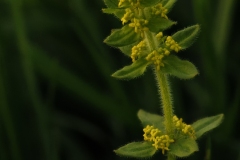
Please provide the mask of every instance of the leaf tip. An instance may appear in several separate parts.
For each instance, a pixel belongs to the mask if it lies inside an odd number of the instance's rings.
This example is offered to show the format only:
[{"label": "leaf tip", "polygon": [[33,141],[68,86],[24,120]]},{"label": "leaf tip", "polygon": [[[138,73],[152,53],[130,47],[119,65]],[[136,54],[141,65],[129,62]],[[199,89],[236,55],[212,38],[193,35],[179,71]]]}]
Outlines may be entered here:
[{"label": "leaf tip", "polygon": [[116,76],[116,72],[112,74],[111,77],[118,78],[118,76]]}]

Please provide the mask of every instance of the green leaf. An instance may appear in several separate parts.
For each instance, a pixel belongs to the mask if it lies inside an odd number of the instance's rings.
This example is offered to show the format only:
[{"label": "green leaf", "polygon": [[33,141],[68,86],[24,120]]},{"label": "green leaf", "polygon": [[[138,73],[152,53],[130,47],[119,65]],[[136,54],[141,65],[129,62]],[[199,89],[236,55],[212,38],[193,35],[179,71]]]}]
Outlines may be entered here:
[{"label": "green leaf", "polygon": [[146,19],[148,20],[149,19],[153,16],[152,13],[152,8],[150,7],[144,7],[143,10],[145,18]]},{"label": "green leaf", "polygon": [[109,8],[118,8],[118,6],[119,0],[104,0],[105,5]]},{"label": "green leaf", "polygon": [[163,71],[163,73],[175,76],[181,79],[188,79],[192,78],[198,74],[198,72],[196,68],[191,62],[184,60],[179,59],[177,56],[169,55],[171,56],[168,56],[163,59],[164,67],[161,68],[161,71]]},{"label": "green leaf", "polygon": [[168,13],[169,11],[173,6],[175,4],[176,0],[163,0],[162,3],[164,8],[168,9]]},{"label": "green leaf", "polygon": [[102,13],[113,14],[120,19],[124,16],[125,12],[125,10],[123,9],[116,9],[110,8],[106,8],[101,10],[104,12]]},{"label": "green leaf", "polygon": [[192,138],[189,138],[185,139],[180,139],[170,145],[169,148],[170,149],[168,153],[171,154],[172,154],[178,157],[184,157],[188,156],[193,153],[193,152],[198,151],[198,146],[195,140],[191,139]]},{"label": "green leaf", "polygon": [[144,59],[140,59],[136,61],[135,62],[128,66],[126,66],[123,68],[119,70],[112,74],[113,77],[121,79],[132,79],[136,77],[141,76],[145,71],[147,67],[147,65],[150,63],[146,60]]},{"label": "green leaf", "polygon": [[116,150],[114,150],[115,153],[121,156],[131,157],[138,158],[147,158],[153,156],[157,150],[153,147],[151,142],[133,142],[131,143],[130,143],[124,146],[119,148]]},{"label": "green leaf", "polygon": [[172,34],[172,38],[181,46],[181,49],[185,49],[191,46],[197,37],[199,33],[200,30],[200,26],[198,25],[193,25],[195,26],[191,26],[177,32],[173,35]]},{"label": "green leaf", "polygon": [[140,42],[136,42],[132,44],[126,46],[120,47],[119,48],[123,53],[129,57],[131,56],[132,51],[132,47],[138,44]]},{"label": "green leaf", "polygon": [[161,31],[165,30],[175,24],[177,23],[172,21],[171,20],[163,18],[158,16],[155,16],[151,18],[146,26],[147,28],[148,26],[149,30],[156,33]]},{"label": "green leaf", "polygon": [[121,47],[124,46],[129,45],[141,39],[140,34],[135,33],[134,28],[130,27],[127,25],[126,24],[123,28],[119,29],[113,31],[110,36],[109,36],[103,41],[106,43],[111,46],[117,47]]},{"label": "green leaf", "polygon": [[195,132],[197,138],[201,137],[203,134],[215,128],[220,125],[220,124],[223,120],[224,116],[223,114],[219,114],[219,115],[208,117],[201,119],[193,123],[192,126],[194,128]]},{"label": "green leaf", "polygon": [[164,118],[162,116],[155,114],[150,113],[145,111],[141,109],[140,109],[137,114],[138,117],[142,123],[142,124],[145,128],[148,125],[152,125],[162,131],[166,130],[165,129],[163,122],[164,122]]},{"label": "green leaf", "polygon": [[141,0],[140,3],[141,6],[144,7],[151,7],[161,2],[161,0]]},{"label": "green leaf", "polygon": [[132,7],[131,2],[130,2],[127,0],[126,2],[126,0],[122,3],[121,4],[121,5],[117,7],[122,8],[128,8]]}]

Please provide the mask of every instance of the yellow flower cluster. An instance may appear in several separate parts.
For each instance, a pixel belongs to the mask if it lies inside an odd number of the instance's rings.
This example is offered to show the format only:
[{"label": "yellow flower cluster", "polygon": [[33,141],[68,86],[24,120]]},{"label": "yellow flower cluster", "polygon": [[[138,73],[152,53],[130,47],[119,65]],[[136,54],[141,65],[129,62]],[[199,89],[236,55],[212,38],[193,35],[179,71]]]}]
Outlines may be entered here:
[{"label": "yellow flower cluster", "polygon": [[173,122],[176,128],[185,134],[189,136],[194,139],[196,139],[195,132],[195,131],[192,127],[191,125],[188,125],[182,121],[182,118],[179,119],[177,116],[173,116]]},{"label": "yellow flower cluster", "polygon": [[122,24],[126,23],[132,19],[134,15],[133,11],[129,8],[126,8],[125,11],[125,13],[123,17],[121,18]]},{"label": "yellow flower cluster", "polygon": [[124,2],[129,2],[129,0],[119,0],[118,6],[121,7]]},{"label": "yellow flower cluster", "polygon": [[145,141],[148,141],[153,142],[152,146],[153,146],[157,149],[162,149],[162,154],[164,154],[166,150],[169,150],[170,143],[172,143],[175,141],[172,139],[167,135],[161,134],[161,131],[159,129],[155,128],[152,126],[147,125],[143,130],[144,132],[143,136]]},{"label": "yellow flower cluster", "polygon": [[160,70],[160,67],[165,65],[162,63],[162,58],[165,56],[169,55],[171,53],[165,48],[161,48],[161,47],[157,50],[155,50],[149,54],[148,55],[146,58],[146,60],[151,61],[157,66],[157,70]]},{"label": "yellow flower cluster", "polygon": [[118,7],[119,7],[123,6],[124,2],[125,4],[129,4],[135,7],[139,6],[140,5],[140,1],[139,3],[140,0],[119,0]]},{"label": "yellow flower cluster", "polygon": [[155,141],[153,142],[156,142],[152,145],[157,149],[162,149],[162,154],[166,153],[165,152],[165,150],[169,150],[170,143],[173,143],[174,141],[173,139],[169,139],[171,138],[167,135],[163,135],[159,137],[156,137]]},{"label": "yellow flower cluster", "polygon": [[141,53],[144,49],[146,47],[146,43],[143,41],[140,42],[140,43],[132,48],[131,59],[132,57],[132,62],[135,62],[137,58],[138,59],[140,57]]},{"label": "yellow flower cluster", "polygon": [[161,3],[157,4],[156,6],[152,7],[152,14],[157,15],[161,15],[161,17],[168,19],[168,17],[166,15],[168,11],[167,9],[163,7]]},{"label": "yellow flower cluster", "polygon": [[143,31],[147,31],[148,29],[148,28],[144,26],[149,22],[147,20],[134,18],[131,20],[131,24],[130,22],[129,26],[134,28],[136,33],[141,33],[141,36],[144,37]]},{"label": "yellow flower cluster", "polygon": [[160,70],[160,67],[165,65],[162,63],[162,59],[164,56],[164,55],[155,50],[153,51],[149,54],[148,55],[146,58],[146,60],[150,61],[154,61],[152,62],[157,66],[157,70]]},{"label": "yellow flower cluster", "polygon": [[173,51],[177,52],[182,48],[176,43],[178,42],[175,42],[171,36],[168,36],[166,39],[165,43],[167,47],[171,50],[175,50]]},{"label": "yellow flower cluster", "polygon": [[154,36],[158,39],[156,40],[160,40],[163,36],[163,33],[162,32],[158,32],[160,33],[156,34],[156,36]]}]

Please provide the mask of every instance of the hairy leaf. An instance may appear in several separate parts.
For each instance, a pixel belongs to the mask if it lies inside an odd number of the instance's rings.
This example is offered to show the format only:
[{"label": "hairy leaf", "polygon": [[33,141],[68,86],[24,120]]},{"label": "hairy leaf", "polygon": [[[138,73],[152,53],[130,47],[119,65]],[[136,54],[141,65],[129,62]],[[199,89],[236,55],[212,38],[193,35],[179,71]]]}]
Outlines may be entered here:
[{"label": "hairy leaf", "polygon": [[185,49],[191,46],[197,37],[200,31],[200,26],[198,25],[193,25],[195,26],[191,26],[177,32],[173,35],[172,34],[172,38],[181,46],[181,49]]},{"label": "hairy leaf", "polygon": [[118,6],[119,0],[104,0],[104,2],[108,8],[118,8]]},{"label": "hairy leaf", "polygon": [[138,42],[131,44],[126,46],[120,47],[119,48],[123,53],[129,57],[131,56],[132,51],[132,47],[138,44]]},{"label": "hairy leaf", "polygon": [[185,157],[191,155],[193,152],[198,151],[198,146],[195,140],[191,139],[192,138],[188,138],[186,139],[180,139],[175,141],[177,142],[172,143],[169,148],[170,150],[169,149],[169,154],[172,154],[178,157]]},{"label": "hairy leaf", "polygon": [[113,8],[115,9],[111,8],[106,8],[101,10],[104,11],[102,12],[109,14],[113,14],[120,19],[124,16],[125,12],[125,10],[124,9],[120,9],[116,8],[118,9]]},{"label": "hairy leaf", "polygon": [[130,143],[124,146],[119,148],[116,150],[114,150],[115,153],[122,156],[138,158],[147,158],[153,156],[157,150],[153,147],[151,142],[134,142]]},{"label": "hairy leaf", "polygon": [[171,20],[163,18],[159,16],[155,16],[151,18],[146,26],[147,28],[148,26],[149,30],[156,33],[161,31],[165,30],[175,24],[177,23],[172,21]]},{"label": "hairy leaf", "polygon": [[140,3],[141,6],[144,7],[150,7],[155,5],[160,2],[162,1],[160,0],[141,0]]},{"label": "hairy leaf", "polygon": [[111,34],[111,35],[107,37],[104,41],[106,43],[111,46],[117,47],[121,47],[124,46],[129,45],[139,40],[140,38],[140,34],[135,33],[134,28],[130,27],[127,25],[126,25],[120,29],[114,30]]},{"label": "hairy leaf", "polygon": [[208,117],[201,119],[193,123],[192,126],[194,128],[195,132],[197,138],[201,137],[203,134],[215,128],[220,125],[223,120],[224,116],[223,114],[219,114],[219,115]]},{"label": "hairy leaf", "polygon": [[126,66],[123,68],[119,70],[112,74],[113,77],[121,79],[126,79],[126,80],[135,78],[142,75],[145,71],[149,62],[144,59],[140,59],[136,61],[135,62],[128,66]]},{"label": "hairy leaf", "polygon": [[148,125],[152,125],[156,128],[157,128],[162,131],[164,131],[164,127],[165,129],[163,122],[164,122],[164,118],[162,116],[155,114],[150,113],[145,111],[141,109],[140,109],[137,114],[138,117],[142,123],[142,124],[145,128]]},{"label": "hairy leaf", "polygon": [[188,79],[192,78],[198,74],[198,72],[196,68],[191,62],[184,60],[179,59],[177,56],[169,55],[171,56],[168,56],[163,59],[164,67],[161,68],[161,72],[162,71],[167,74],[175,76],[181,79]]},{"label": "hairy leaf", "polygon": [[176,1],[177,0],[163,0],[162,3],[164,8],[168,9],[169,10],[172,8]]}]

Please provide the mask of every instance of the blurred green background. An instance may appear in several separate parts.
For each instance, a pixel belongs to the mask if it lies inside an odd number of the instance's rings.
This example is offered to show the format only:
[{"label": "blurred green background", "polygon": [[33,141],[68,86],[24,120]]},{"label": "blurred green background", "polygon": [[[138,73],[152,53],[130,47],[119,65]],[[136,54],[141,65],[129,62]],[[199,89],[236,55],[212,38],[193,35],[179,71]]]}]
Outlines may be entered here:
[{"label": "blurred green background", "polygon": [[[130,64],[131,60],[122,54],[118,50],[105,45],[102,40],[110,34],[111,29],[120,27],[122,23],[111,15],[103,14],[100,10],[105,7],[103,0],[0,0],[0,160],[93,160],[97,159],[112,160],[122,160],[126,158],[116,156],[112,150],[129,142],[142,140],[142,128],[135,113],[140,109],[161,114],[160,103],[153,74],[150,68],[142,77],[129,81],[120,81],[110,77],[113,72],[125,65]],[[170,19],[178,21],[178,24],[167,31],[169,35],[180,29],[197,23],[201,25],[201,33],[195,44],[189,49],[178,54],[181,58],[189,60],[195,64],[201,73],[193,79],[185,81],[170,77],[174,101],[175,113],[189,124],[202,117],[225,113],[225,119],[221,126],[199,140],[200,151],[188,158],[193,160],[225,160],[229,158],[233,160],[240,160],[240,120],[239,116],[240,100],[240,35],[239,10],[240,2],[236,0],[186,0],[178,1],[169,15]],[[152,159],[165,159],[163,155],[159,154]]]}]

